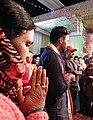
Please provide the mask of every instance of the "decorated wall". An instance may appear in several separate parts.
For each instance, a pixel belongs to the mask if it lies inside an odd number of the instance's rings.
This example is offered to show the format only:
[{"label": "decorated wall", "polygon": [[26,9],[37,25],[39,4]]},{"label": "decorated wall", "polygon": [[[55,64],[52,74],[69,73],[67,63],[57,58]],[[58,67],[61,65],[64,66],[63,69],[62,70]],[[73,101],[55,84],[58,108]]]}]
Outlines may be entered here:
[{"label": "decorated wall", "polygon": [[81,56],[82,58],[83,54],[83,51],[82,53],[83,49],[82,46],[83,40],[81,35],[73,35],[75,36],[70,36],[69,39],[68,44],[72,46],[78,50],[75,52],[75,56],[76,55],[80,57]]}]

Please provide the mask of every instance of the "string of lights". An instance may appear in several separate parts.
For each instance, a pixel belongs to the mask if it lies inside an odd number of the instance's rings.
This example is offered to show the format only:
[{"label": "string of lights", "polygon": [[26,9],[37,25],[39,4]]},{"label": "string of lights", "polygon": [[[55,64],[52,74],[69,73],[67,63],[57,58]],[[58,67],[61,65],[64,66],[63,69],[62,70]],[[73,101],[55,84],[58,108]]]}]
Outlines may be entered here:
[{"label": "string of lights", "polygon": [[29,4],[37,8],[41,9],[45,11],[49,11],[48,12],[51,10],[47,9],[46,9],[42,7],[39,5],[39,6],[30,2],[26,1],[28,0],[22,0],[25,2],[28,4]]}]

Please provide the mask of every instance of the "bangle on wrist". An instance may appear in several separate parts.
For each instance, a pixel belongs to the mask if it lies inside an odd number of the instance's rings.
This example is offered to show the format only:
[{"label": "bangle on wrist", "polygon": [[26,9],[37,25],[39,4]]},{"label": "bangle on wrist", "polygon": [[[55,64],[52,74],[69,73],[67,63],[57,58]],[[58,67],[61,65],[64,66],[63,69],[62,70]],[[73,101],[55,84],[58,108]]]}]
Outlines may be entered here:
[{"label": "bangle on wrist", "polygon": [[37,108],[35,109],[34,109],[30,111],[27,111],[29,112],[25,114],[25,118],[26,117],[32,113],[39,111],[46,111],[46,109],[44,108]]}]

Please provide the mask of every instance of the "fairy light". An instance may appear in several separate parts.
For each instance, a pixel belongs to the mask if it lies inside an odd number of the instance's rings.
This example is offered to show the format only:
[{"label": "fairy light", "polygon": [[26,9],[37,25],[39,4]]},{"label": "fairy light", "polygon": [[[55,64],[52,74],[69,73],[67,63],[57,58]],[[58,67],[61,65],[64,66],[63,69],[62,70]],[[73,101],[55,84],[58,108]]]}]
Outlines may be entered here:
[{"label": "fairy light", "polygon": [[39,6],[30,2],[26,1],[28,0],[22,0],[25,2],[37,8],[41,9],[45,11],[48,11],[49,13],[50,10],[44,8],[39,5]]},{"label": "fairy light", "polygon": [[56,11],[52,10],[51,9],[51,13],[54,13]]}]

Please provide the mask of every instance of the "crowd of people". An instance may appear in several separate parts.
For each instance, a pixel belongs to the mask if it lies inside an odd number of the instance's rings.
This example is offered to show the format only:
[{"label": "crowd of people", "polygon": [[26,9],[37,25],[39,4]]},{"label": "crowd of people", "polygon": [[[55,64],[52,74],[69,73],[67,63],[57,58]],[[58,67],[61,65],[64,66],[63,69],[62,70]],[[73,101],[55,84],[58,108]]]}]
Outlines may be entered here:
[{"label": "crowd of people", "polygon": [[[0,0],[0,102],[0,120],[29,120],[75,120],[74,116],[78,113],[82,113],[84,115],[89,116],[93,119],[93,56],[86,60],[80,56],[75,56],[74,53],[78,50],[69,45],[67,47],[67,43],[68,33],[67,28],[61,26],[57,26],[53,28],[50,34],[50,44],[45,47],[41,55],[34,55],[30,50],[29,52],[29,47],[33,44],[34,36],[35,26],[30,15],[26,11],[25,9],[16,2],[12,0]],[[65,52],[62,54],[63,50]]]},{"label": "crowd of people", "polygon": [[93,118],[93,71],[92,73],[93,69],[93,56],[89,57],[86,58],[88,59],[86,59],[82,57],[76,56],[74,55],[77,50],[78,49],[76,49],[71,46],[67,46],[67,47],[66,51],[64,55],[65,67],[66,73],[73,73],[75,75],[75,79],[74,81],[70,83],[70,90],[72,97],[73,102],[74,114],[75,116],[78,113],[82,114],[87,117]]}]

